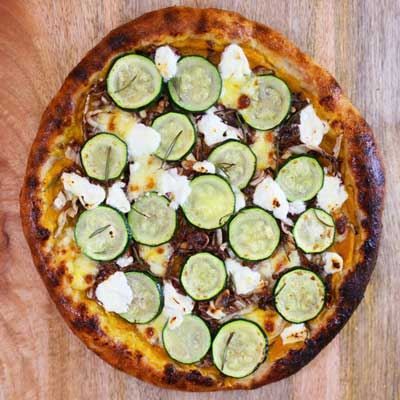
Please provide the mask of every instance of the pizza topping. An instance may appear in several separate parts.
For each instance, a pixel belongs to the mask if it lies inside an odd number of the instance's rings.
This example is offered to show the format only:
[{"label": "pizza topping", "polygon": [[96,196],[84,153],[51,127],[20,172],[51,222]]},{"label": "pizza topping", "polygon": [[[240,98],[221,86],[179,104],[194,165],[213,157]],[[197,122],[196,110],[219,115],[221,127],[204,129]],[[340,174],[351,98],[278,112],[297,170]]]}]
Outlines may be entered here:
[{"label": "pizza topping", "polygon": [[132,264],[133,264],[134,260],[132,256],[125,255],[120,257],[116,260],[116,264],[121,268],[124,268]]},{"label": "pizza topping", "polygon": [[298,267],[287,271],[279,278],[274,287],[274,296],[275,308],[283,318],[290,322],[298,324],[311,320],[317,317],[322,310],[325,304],[326,289],[324,284],[320,277],[313,271]]},{"label": "pizza topping", "polygon": [[270,168],[275,168],[276,160],[276,153],[274,145],[274,134],[271,132],[256,131],[254,137],[254,142],[250,146],[251,149],[256,156],[257,162],[257,170],[264,170]]},{"label": "pizza topping", "polygon": [[125,193],[123,189],[126,184],[120,181],[116,181],[108,190],[108,196],[107,194],[106,204],[112,207],[117,209],[123,213],[128,213],[131,208],[129,200],[127,198]]},{"label": "pizza topping", "polygon": [[235,197],[235,212],[237,212],[244,208],[246,205],[246,199],[244,193],[239,189],[235,186],[232,186],[232,189],[234,193]]},{"label": "pizza topping", "polygon": [[260,283],[260,273],[252,270],[248,267],[244,266],[236,260],[232,259],[228,259],[224,262],[228,271],[232,277],[236,293],[240,295],[250,293],[258,287]]},{"label": "pizza topping", "polygon": [[199,132],[203,133],[204,137],[205,143],[209,146],[225,141],[229,139],[233,139],[237,140],[240,135],[238,129],[228,125],[223,122],[215,113],[216,109],[213,107],[208,110],[205,115],[203,115],[197,123],[198,128]]},{"label": "pizza topping", "polygon": [[252,261],[258,261],[269,258],[277,247],[280,240],[280,229],[275,219],[268,213],[264,210],[258,207],[249,207],[241,210],[228,222],[228,239],[233,252],[241,259]]},{"label": "pizza topping", "polygon": [[169,318],[168,323],[169,326],[172,330],[180,326],[183,321],[184,314],[190,314],[194,307],[194,301],[190,297],[180,294],[169,281],[164,281],[164,306],[163,313]]},{"label": "pizza topping", "polygon": [[171,202],[170,205],[172,208],[177,209],[181,205],[185,203],[189,197],[191,193],[191,188],[190,183],[187,177],[182,175],[178,175],[177,169],[170,169],[162,174],[160,179],[160,183],[158,187],[158,193],[168,196]]},{"label": "pizza topping", "polygon": [[65,190],[72,195],[77,196],[84,207],[88,209],[92,209],[100,204],[104,201],[106,195],[105,191],[101,186],[94,184],[90,183],[88,179],[77,174],[72,172],[72,173],[63,172],[61,179]]},{"label": "pizza topping", "polygon": [[168,243],[155,247],[142,245],[139,246],[139,253],[142,259],[148,264],[149,264],[151,273],[157,276],[163,277],[166,273],[168,266],[169,260],[173,253],[173,247]]},{"label": "pizza topping", "polygon": [[341,271],[343,268],[343,259],[338,253],[332,252],[324,252],[322,256],[324,264],[324,271],[328,274],[332,274]]},{"label": "pizza topping", "polygon": [[221,55],[221,60],[218,68],[223,79],[227,79],[232,78],[240,79],[251,74],[251,70],[246,56],[242,48],[236,44],[231,44],[225,48]]},{"label": "pizza topping", "polygon": [[67,202],[67,200],[63,192],[61,190],[56,197],[53,202],[53,206],[56,210],[60,210],[63,209]]},{"label": "pizza topping", "polygon": [[325,176],[324,183],[317,197],[317,205],[328,212],[332,212],[336,210],[341,207],[348,197],[347,193],[343,184],[341,180],[338,176]]},{"label": "pizza topping", "polygon": [[329,126],[327,122],[320,119],[316,114],[314,109],[311,104],[301,110],[300,115],[300,123],[299,127],[300,133],[300,138],[302,142],[308,145],[315,146],[319,146],[322,140],[324,135],[329,131]]},{"label": "pizza topping", "polygon": [[125,139],[127,143],[129,156],[131,160],[136,160],[143,156],[147,156],[154,153],[158,148],[160,146],[161,140],[160,134],[154,129],[150,127],[148,127],[141,123],[138,123],[128,132]]},{"label": "pizza topping", "polygon": [[129,304],[132,302],[133,296],[132,290],[124,273],[118,271],[113,274],[106,279],[97,286],[96,291],[96,295],[97,299],[101,302],[106,311],[112,312],[121,313],[128,311]]},{"label": "pizza topping", "polygon": [[242,189],[246,187],[252,178],[254,174],[256,166],[256,157],[252,151],[247,145],[235,140],[229,140],[216,147],[211,153],[208,158],[217,168],[220,173],[227,178],[232,185],[240,189]]},{"label": "pizza topping", "polygon": [[289,210],[289,204],[287,200],[284,192],[276,181],[274,181],[272,177],[268,176],[263,181],[258,184],[254,193],[253,199],[253,203],[267,210],[272,212],[275,217],[284,221],[286,221]]},{"label": "pizza topping", "polygon": [[206,314],[213,319],[220,320],[226,317],[226,315],[224,311],[220,308],[217,308],[215,305],[214,301],[210,301],[208,308],[206,311]]},{"label": "pizza topping", "polygon": [[283,330],[280,335],[282,340],[283,345],[295,343],[301,341],[305,341],[308,337],[308,330],[303,322],[299,324],[292,324],[284,329]]},{"label": "pizza topping", "polygon": [[259,271],[262,277],[265,279],[271,280],[275,274],[279,273],[285,269],[295,267],[301,265],[301,261],[297,250],[293,250],[287,253],[284,247],[280,246],[274,254],[268,259],[260,262],[256,265],[257,271]]},{"label": "pizza topping", "polygon": [[193,170],[200,173],[206,173],[215,174],[216,170],[215,165],[211,162],[206,160],[204,161],[196,161],[193,165]]},{"label": "pizza topping", "polygon": [[267,355],[268,347],[267,337],[259,325],[254,322],[242,319],[238,319],[229,322],[223,325],[217,333],[212,344],[212,349],[213,361],[216,367],[225,375],[237,378],[241,378],[253,373],[265,359]]},{"label": "pizza topping", "polygon": [[177,63],[180,57],[172,50],[170,46],[169,45],[158,47],[155,53],[155,63],[157,67],[165,82],[166,82],[175,76],[177,72]]},{"label": "pizza topping", "polygon": [[289,203],[289,214],[295,215],[300,214],[306,210],[306,205],[303,201],[297,200],[294,201]]},{"label": "pizza topping", "polygon": [[297,246],[305,253],[320,253],[329,248],[333,244],[336,230],[334,221],[331,215],[320,209],[310,208],[300,215],[293,229],[293,235]]}]

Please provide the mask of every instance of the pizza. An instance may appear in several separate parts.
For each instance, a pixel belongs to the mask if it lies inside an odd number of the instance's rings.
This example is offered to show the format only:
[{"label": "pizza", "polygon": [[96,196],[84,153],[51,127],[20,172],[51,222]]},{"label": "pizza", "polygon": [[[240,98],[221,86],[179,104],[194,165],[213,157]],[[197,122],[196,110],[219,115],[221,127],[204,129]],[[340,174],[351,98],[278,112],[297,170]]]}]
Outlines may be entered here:
[{"label": "pizza", "polygon": [[235,13],[214,9],[174,7],[148,13],[112,31],[73,69],[44,114],[29,156],[20,202],[23,227],[36,266],[56,306],[73,332],[92,350],[110,364],[138,378],[163,387],[192,391],[207,391],[254,388],[287,377],[306,365],[342,328],[360,302],[375,263],[379,243],[384,192],[384,171],[370,127],[346,98],[334,78],[280,34],[263,25],[248,20]]}]

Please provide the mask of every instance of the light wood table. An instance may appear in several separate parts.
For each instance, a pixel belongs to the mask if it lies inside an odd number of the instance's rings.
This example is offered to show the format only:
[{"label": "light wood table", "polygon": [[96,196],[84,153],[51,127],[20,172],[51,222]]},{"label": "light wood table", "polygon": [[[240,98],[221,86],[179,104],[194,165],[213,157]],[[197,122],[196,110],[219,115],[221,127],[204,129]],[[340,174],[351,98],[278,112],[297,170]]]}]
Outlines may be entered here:
[{"label": "light wood table", "polygon": [[[165,400],[170,399],[245,399],[386,400],[398,400],[400,396],[400,313],[400,200],[400,5],[399,1],[308,1],[302,0],[282,1],[162,1],[38,0],[34,1],[0,0],[0,399],[98,400],[105,399]],[[89,351],[68,329],[52,303],[34,267],[22,233],[19,217],[18,197],[28,152],[36,131],[41,114],[69,71],[109,30],[147,11],[173,4],[184,4],[194,6],[212,6],[234,10],[283,32],[301,48],[332,72],[352,100],[372,126],[385,158],[387,173],[387,195],[384,228],[379,260],[363,302],[342,332],[320,355],[298,374],[286,380],[252,392],[205,394],[187,394],[164,390],[145,384],[112,368]]]}]

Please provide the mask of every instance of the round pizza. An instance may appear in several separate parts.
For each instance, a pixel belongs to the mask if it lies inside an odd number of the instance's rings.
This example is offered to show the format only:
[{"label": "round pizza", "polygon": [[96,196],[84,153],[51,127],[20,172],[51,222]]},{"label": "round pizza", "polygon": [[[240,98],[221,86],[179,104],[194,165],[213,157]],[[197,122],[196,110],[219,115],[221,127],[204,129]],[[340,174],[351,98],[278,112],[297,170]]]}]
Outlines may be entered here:
[{"label": "round pizza", "polygon": [[21,218],[35,264],[56,306],[74,333],[93,351],[110,364],[138,378],[163,387],[194,391],[250,389],[287,377],[308,363],[340,330],[360,302],[375,263],[379,244],[384,188],[384,170],[370,128],[346,98],[334,78],[276,31],[228,11],[174,7],[149,13],[112,31],[74,68],[44,114],[29,157],[21,199]]}]

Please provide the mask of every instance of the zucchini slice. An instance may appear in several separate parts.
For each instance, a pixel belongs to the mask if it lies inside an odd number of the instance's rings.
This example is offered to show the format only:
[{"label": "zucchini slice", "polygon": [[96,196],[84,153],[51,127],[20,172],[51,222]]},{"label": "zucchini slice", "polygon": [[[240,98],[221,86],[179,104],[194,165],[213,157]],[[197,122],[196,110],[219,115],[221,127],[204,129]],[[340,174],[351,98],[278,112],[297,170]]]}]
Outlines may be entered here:
[{"label": "zucchini slice", "polygon": [[266,335],[259,325],[254,322],[243,319],[239,319],[228,322],[221,326],[214,339],[212,345],[212,351],[213,361],[218,370],[225,375],[236,378],[242,378],[253,373],[266,358],[268,350],[268,340]]},{"label": "zucchini slice", "polygon": [[235,196],[233,190],[226,180],[216,175],[210,174],[205,174],[196,177],[190,182],[191,192],[185,203],[182,205],[182,209],[188,221],[195,226],[204,229],[216,229],[224,225],[235,210]]},{"label": "zucchini slice", "polygon": [[107,206],[98,206],[96,208],[82,212],[78,218],[75,228],[75,241],[85,255],[92,259],[100,261],[107,261],[115,259],[123,253],[128,245],[129,235],[127,224],[123,215],[116,210]]},{"label": "zucchini slice", "polygon": [[195,129],[189,117],[184,114],[175,112],[169,112],[158,117],[154,120],[152,126],[161,136],[161,141],[159,146],[155,153],[156,156],[166,161],[176,161],[181,159],[187,155],[193,147],[196,141],[196,136]]},{"label": "zucchini slice", "polygon": [[150,246],[157,246],[167,242],[172,238],[175,232],[177,223],[176,218],[176,213],[174,209],[170,207],[170,203],[167,198],[154,192],[150,192],[142,196],[135,201],[128,215],[128,220],[131,230],[133,239],[138,243]]},{"label": "zucchini slice", "polygon": [[319,192],[323,185],[324,179],[324,172],[322,167],[316,158],[306,155],[290,158],[279,170],[276,180],[284,192],[289,201],[307,201],[311,199]]},{"label": "zucchini slice", "polygon": [[121,175],[127,164],[128,157],[127,144],[114,134],[106,133],[98,133],[85,142],[80,151],[80,156],[83,168],[88,176],[94,179],[101,181],[118,178]]},{"label": "zucchini slice", "polygon": [[269,130],[274,128],[280,124],[286,117],[290,110],[291,106],[291,93],[286,83],[280,79],[273,75],[254,76],[244,88],[245,93],[249,95],[250,99],[250,106],[239,111],[246,123],[252,127],[259,130]]},{"label": "zucchini slice", "polygon": [[274,294],[275,307],[279,314],[286,320],[295,324],[305,322],[316,318],[322,310],[325,304],[326,292],[326,287],[319,275],[310,270],[299,267],[295,267],[282,275],[275,284],[273,292]]},{"label": "zucchini slice", "polygon": [[227,273],[224,262],[219,258],[208,252],[200,252],[188,258],[183,267],[181,272],[180,279],[182,286],[186,292],[193,300],[200,301],[208,300],[219,294],[225,288],[227,277]]},{"label": "zucchini slice", "polygon": [[162,294],[160,286],[158,282],[148,274],[144,272],[133,271],[125,273],[128,283],[132,290],[133,298],[131,303],[127,312],[118,314],[123,318],[132,323],[143,324],[149,323],[159,315],[163,306]]},{"label": "zucchini slice", "polygon": [[222,86],[222,81],[217,68],[205,58],[200,56],[187,56],[181,58],[178,62],[177,75],[168,81],[168,88],[171,99],[180,108],[190,112],[200,112],[208,109],[217,102],[221,92]]},{"label": "zucchini slice", "polygon": [[199,316],[189,314],[184,316],[181,324],[174,329],[170,328],[168,322],[165,326],[162,333],[162,338],[165,350],[172,359],[184,364],[190,364],[198,362],[205,357],[211,345],[211,336],[210,331],[206,323],[200,318]]},{"label": "zucchini slice", "polygon": [[293,235],[297,246],[305,253],[321,253],[330,247],[334,242],[336,229],[335,227],[335,223],[331,215],[321,209],[315,208],[310,208],[301,214],[295,224],[293,230]]},{"label": "zucchini slice", "polygon": [[280,240],[280,230],[276,219],[266,211],[258,207],[249,207],[241,209],[236,216],[232,218],[228,225],[228,240],[233,251],[239,258],[250,261],[258,261],[266,259],[271,256],[279,244]]},{"label": "zucchini slice", "polygon": [[235,140],[229,140],[220,145],[213,150],[207,159],[211,162],[225,174],[232,185],[242,189],[247,186],[254,174],[256,167],[257,160],[255,155],[251,149],[247,145]]},{"label": "zucchini slice", "polygon": [[162,85],[162,78],[156,66],[152,60],[142,55],[136,54],[127,54],[116,59],[109,70],[106,80],[107,92],[114,102],[121,108],[131,110],[139,109],[145,107],[158,98],[161,93]]}]

